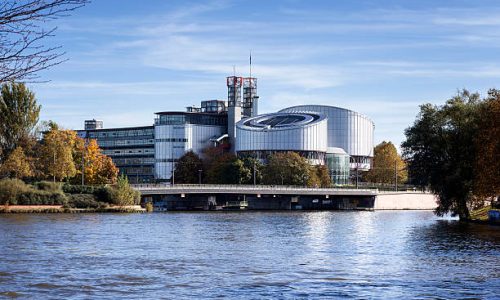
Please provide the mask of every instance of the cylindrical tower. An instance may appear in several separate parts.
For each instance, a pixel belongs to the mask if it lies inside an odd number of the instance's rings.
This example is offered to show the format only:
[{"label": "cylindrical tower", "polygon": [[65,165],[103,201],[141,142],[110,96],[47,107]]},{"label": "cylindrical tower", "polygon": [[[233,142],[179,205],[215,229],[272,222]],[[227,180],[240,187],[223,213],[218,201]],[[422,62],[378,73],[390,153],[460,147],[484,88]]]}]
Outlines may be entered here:
[{"label": "cylindrical tower", "polygon": [[259,97],[257,95],[257,78],[252,77],[243,78],[243,117],[252,117],[258,114],[257,108],[258,110],[258,101]]},{"label": "cylindrical tower", "polygon": [[324,114],[328,119],[328,147],[334,147],[344,149],[351,158],[350,169],[367,170],[371,169],[371,161],[373,157],[374,145],[374,123],[366,116],[354,111],[338,107],[322,105],[301,105],[283,109],[279,112],[297,113],[300,112],[314,112]]},{"label": "cylindrical tower", "polygon": [[242,77],[232,76],[228,77],[227,76],[228,98],[228,130],[229,139],[231,146],[231,151],[235,153],[236,135],[236,131],[235,124],[241,120],[241,97]]},{"label": "cylindrical tower", "polygon": [[324,164],[325,156],[327,149],[327,121],[324,115],[316,113],[272,113],[244,119],[237,123],[237,133],[238,137],[236,145],[237,154],[243,156],[251,156],[262,160],[266,160],[268,155],[274,153],[291,151],[296,152],[308,159],[311,164]]}]

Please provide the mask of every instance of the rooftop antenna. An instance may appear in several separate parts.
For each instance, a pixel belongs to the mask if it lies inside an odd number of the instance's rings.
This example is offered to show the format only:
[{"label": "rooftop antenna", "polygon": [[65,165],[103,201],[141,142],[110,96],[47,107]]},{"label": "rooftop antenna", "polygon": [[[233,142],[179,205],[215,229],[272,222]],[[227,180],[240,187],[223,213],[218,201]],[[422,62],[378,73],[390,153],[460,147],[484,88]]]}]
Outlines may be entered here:
[{"label": "rooftop antenna", "polygon": [[235,72],[236,68],[235,70],[235,65],[233,65],[233,76],[236,76],[236,70]]},{"label": "rooftop antenna", "polygon": [[252,60],[251,51],[250,49],[249,64],[250,78],[252,78]]}]

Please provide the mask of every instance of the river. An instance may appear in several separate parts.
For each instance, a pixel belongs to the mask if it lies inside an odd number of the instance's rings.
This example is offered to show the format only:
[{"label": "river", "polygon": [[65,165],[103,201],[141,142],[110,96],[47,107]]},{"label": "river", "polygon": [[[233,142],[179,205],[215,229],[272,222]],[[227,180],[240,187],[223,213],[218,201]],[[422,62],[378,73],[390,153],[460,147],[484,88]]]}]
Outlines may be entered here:
[{"label": "river", "polygon": [[475,298],[492,299],[500,295],[500,227],[471,224],[461,224],[453,218],[440,218],[427,211],[329,212],[225,212],[126,214],[38,214],[0,215],[0,297],[14,297],[40,299],[122,299],[126,298],[143,299],[227,298],[240,299],[287,298],[333,298],[340,297],[388,299],[393,298]]}]

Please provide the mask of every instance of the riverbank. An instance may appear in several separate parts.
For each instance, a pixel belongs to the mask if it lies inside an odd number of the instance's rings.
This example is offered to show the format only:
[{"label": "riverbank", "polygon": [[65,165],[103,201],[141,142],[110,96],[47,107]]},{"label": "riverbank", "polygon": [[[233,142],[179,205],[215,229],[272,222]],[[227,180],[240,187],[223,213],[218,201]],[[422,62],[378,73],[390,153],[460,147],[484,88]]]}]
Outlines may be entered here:
[{"label": "riverbank", "polygon": [[65,207],[61,205],[5,205],[0,207],[0,213],[11,213],[15,214],[22,213],[143,213],[147,211],[139,205],[125,206],[113,206],[94,208],[71,208]]}]

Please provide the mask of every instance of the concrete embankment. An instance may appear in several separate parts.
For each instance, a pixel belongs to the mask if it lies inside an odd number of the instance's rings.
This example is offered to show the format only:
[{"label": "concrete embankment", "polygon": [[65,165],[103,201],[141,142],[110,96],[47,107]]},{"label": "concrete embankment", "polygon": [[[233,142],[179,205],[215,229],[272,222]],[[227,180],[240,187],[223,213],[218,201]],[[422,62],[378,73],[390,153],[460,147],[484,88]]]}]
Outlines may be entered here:
[{"label": "concrete embankment", "polygon": [[0,206],[0,213],[76,213],[117,212],[129,213],[140,212],[145,212],[146,210],[139,205],[125,206],[114,206],[99,208],[65,208],[60,205],[11,205],[5,206]]},{"label": "concrete embankment", "polygon": [[375,210],[434,210],[437,206],[437,197],[433,194],[429,193],[413,192],[379,192],[375,198],[374,207]]}]

